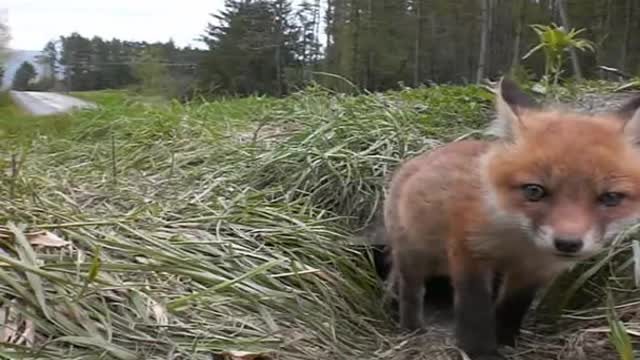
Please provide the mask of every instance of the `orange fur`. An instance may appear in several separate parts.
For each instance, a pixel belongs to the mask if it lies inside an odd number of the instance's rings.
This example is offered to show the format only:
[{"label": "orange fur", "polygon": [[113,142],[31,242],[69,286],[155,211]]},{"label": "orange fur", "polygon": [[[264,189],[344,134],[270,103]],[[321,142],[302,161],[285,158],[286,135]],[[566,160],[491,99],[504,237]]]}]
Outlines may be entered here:
[{"label": "orange fur", "polygon": [[[553,278],[580,260],[592,256],[606,246],[617,232],[640,217],[640,151],[636,145],[640,132],[640,111],[630,112],[627,104],[624,112],[588,115],[550,110],[534,106],[510,83],[502,80],[497,97],[498,117],[493,125],[500,135],[497,141],[463,141],[447,144],[405,162],[394,174],[384,208],[384,221],[392,258],[393,273],[400,287],[401,324],[411,329],[420,326],[420,306],[421,282],[430,277],[444,275],[450,276],[456,293],[456,307],[466,307],[465,288],[476,286],[469,294],[490,291],[493,274],[502,273],[505,277],[497,302],[507,302],[511,294],[548,284]],[[466,342],[463,335],[458,335],[458,341],[479,359],[491,358],[495,347],[492,343],[485,346]],[[546,197],[538,201],[527,200],[523,188],[527,184],[537,184],[547,191]],[[558,243],[565,239],[578,243],[581,250],[564,252]],[[604,201],[612,201],[610,193],[625,195],[622,201],[614,206],[606,206]],[[456,326],[467,326],[463,319]],[[496,316],[489,308],[489,316]]]}]

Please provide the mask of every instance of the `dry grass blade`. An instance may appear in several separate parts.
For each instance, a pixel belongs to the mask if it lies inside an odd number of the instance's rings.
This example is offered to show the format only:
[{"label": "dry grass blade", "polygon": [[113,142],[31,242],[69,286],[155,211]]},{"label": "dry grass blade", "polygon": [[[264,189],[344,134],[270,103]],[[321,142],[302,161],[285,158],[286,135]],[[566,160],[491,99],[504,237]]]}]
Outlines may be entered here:
[{"label": "dry grass blade", "polygon": [[98,348],[108,353],[117,359],[124,360],[136,360],[140,358],[134,353],[123,348],[114,345],[107,342],[103,339],[98,337],[87,337],[67,336],[65,337],[61,337],[56,339],[56,341],[62,341],[81,346],[93,347]]},{"label": "dry grass blade", "polygon": [[209,293],[213,293],[222,290],[226,287],[232,286],[237,283],[241,282],[256,275],[261,274],[278,265],[281,265],[282,260],[277,259],[258,266],[252,270],[241,275],[233,279],[228,280],[199,292],[176,299],[167,304],[169,310],[177,310],[181,307],[186,305],[189,302],[205,296]]},{"label": "dry grass blade", "polygon": [[640,241],[636,240],[632,241],[633,254],[634,270],[634,274],[635,286],[640,289]]},{"label": "dry grass blade", "polygon": [[[16,250],[20,258],[26,265],[36,269],[39,268],[37,257],[22,230],[17,227],[11,222],[7,225],[13,234],[16,241]],[[49,311],[46,302],[46,295],[43,286],[42,279],[39,275],[32,272],[27,272],[26,275],[30,286],[34,293],[39,306],[39,309],[46,318],[49,318]]]}]

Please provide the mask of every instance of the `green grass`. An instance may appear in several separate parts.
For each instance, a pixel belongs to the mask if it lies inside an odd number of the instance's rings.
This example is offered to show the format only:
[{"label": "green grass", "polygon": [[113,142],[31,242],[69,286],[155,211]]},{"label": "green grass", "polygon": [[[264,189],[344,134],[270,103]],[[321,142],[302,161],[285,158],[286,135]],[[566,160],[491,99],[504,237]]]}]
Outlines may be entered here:
[{"label": "green grass", "polygon": [[71,91],[68,95],[76,97],[85,100],[93,102],[100,105],[107,106],[117,106],[123,103],[130,101],[132,96],[131,92],[124,90],[101,90],[97,91]]},{"label": "green grass", "polygon": [[0,92],[0,140],[2,140],[4,149],[15,149],[16,147],[29,146],[32,141],[36,140],[40,136],[58,136],[69,128],[77,118],[66,115],[53,115],[36,117],[26,112],[14,104],[7,92]]},{"label": "green grass", "polygon": [[3,121],[13,121],[19,119],[29,116],[24,112],[17,106],[13,102],[8,92],[2,91],[0,94],[0,118]]},{"label": "green grass", "polygon": [[[283,359],[410,359],[419,350],[446,350],[450,345],[432,340],[419,343],[398,334],[384,306],[384,292],[365,256],[353,248],[354,234],[369,222],[380,202],[386,178],[402,158],[483,128],[490,119],[491,95],[479,87],[442,87],[351,97],[313,88],[283,100],[263,98],[231,99],[187,104],[146,102],[113,90],[82,95],[102,105],[98,109],[28,122],[18,131],[2,123],[4,134],[0,142],[0,222],[8,226],[0,232],[0,314],[8,314],[18,328],[4,344],[1,355],[7,358],[124,359],[209,359],[226,351],[273,352]],[[534,336],[523,348],[530,351],[520,358],[542,359],[563,345],[564,334],[541,339]],[[600,289],[627,282],[625,264],[597,272]],[[71,245],[32,247],[38,231],[49,231]],[[605,317],[598,320],[569,320],[565,330],[608,325]],[[619,301],[637,296],[625,290],[617,292]],[[592,304],[579,310],[599,314]],[[625,323],[627,330],[638,323]]]},{"label": "green grass", "polygon": [[0,114],[4,119],[4,117],[19,116],[21,112],[11,99],[8,92],[0,92]]}]

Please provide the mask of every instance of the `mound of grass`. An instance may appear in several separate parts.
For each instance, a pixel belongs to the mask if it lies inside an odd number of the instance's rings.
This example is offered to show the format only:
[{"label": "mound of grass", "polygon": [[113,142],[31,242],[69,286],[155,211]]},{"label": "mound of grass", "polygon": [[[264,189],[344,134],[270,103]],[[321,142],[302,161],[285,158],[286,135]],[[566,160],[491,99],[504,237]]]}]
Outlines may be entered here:
[{"label": "mound of grass", "polygon": [[[135,100],[105,100],[99,109],[74,113],[64,118],[55,132],[32,121],[10,141],[1,141],[0,206],[0,248],[0,314],[6,322],[0,334],[7,357],[86,359],[216,359],[245,358],[239,351],[275,359],[433,359],[435,352],[451,348],[445,337],[435,330],[420,338],[400,336],[383,302],[384,292],[365,253],[353,247],[353,235],[370,220],[379,204],[386,178],[402,158],[481,129],[490,119],[491,96],[478,87],[441,87],[352,97],[313,88],[284,100],[255,98],[187,104],[151,104]],[[546,345],[522,358],[545,358],[544,353],[556,353],[563,343],[559,337],[542,340],[533,336],[525,349]],[[611,282],[600,279],[601,289]]]},{"label": "mound of grass", "polygon": [[330,96],[320,89],[295,96],[277,110],[277,120],[280,126],[289,125],[294,127],[286,140],[266,149],[257,147],[255,162],[248,170],[248,184],[257,189],[272,188],[279,189],[278,201],[289,201],[300,198],[308,199],[315,206],[352,219],[349,225],[356,226],[366,225],[372,217],[381,198],[385,179],[399,160],[425,150],[443,141],[448,141],[487,124],[490,99],[480,88],[442,87],[442,88],[357,97]]}]

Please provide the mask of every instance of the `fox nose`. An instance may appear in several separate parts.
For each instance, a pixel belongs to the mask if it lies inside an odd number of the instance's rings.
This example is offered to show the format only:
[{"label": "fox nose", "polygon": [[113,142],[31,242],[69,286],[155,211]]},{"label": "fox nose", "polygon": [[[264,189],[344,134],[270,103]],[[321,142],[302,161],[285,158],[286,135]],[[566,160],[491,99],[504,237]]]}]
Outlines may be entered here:
[{"label": "fox nose", "polygon": [[557,250],[564,253],[575,253],[579,251],[583,246],[581,239],[577,238],[554,238],[554,245]]}]

